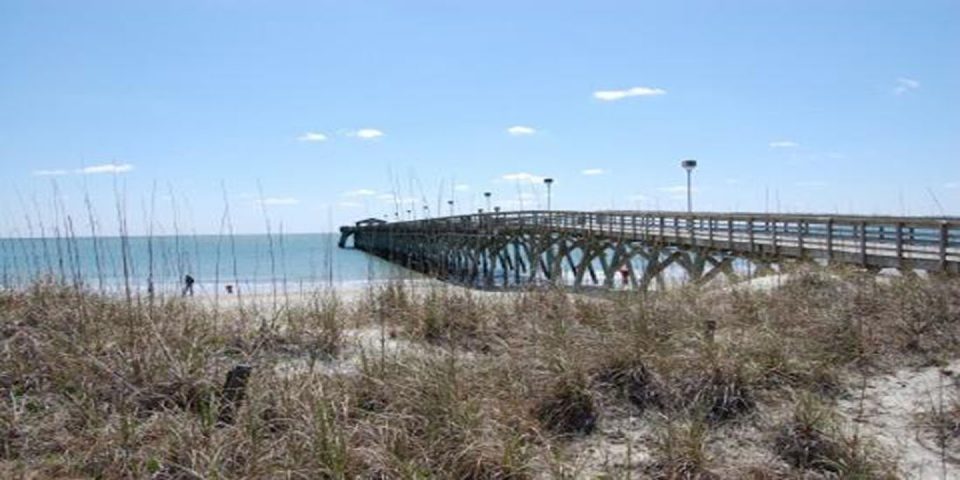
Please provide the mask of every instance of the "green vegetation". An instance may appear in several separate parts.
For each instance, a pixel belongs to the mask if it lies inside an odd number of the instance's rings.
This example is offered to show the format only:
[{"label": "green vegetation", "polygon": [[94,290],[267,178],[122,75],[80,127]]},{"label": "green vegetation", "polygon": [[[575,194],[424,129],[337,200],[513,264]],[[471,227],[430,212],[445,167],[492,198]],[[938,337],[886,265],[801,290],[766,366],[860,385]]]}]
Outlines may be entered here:
[{"label": "green vegetation", "polygon": [[[796,273],[772,291],[679,289],[658,294],[599,298],[545,290],[495,294],[448,288],[417,289],[398,284],[369,292],[363,299],[348,302],[328,292],[278,311],[215,309],[180,299],[144,301],[107,298],[48,283],[0,295],[0,477],[199,478],[784,478],[874,478],[898,475],[889,457],[836,413],[837,400],[858,396],[858,379],[907,365],[935,365],[960,356],[960,280],[940,278],[884,278],[853,272]],[[244,398],[225,422],[222,387],[227,371],[240,364],[253,366]],[[946,435],[956,435],[956,407],[953,403],[930,419]],[[625,457],[613,462],[592,458],[587,449],[622,447],[627,437]]]}]

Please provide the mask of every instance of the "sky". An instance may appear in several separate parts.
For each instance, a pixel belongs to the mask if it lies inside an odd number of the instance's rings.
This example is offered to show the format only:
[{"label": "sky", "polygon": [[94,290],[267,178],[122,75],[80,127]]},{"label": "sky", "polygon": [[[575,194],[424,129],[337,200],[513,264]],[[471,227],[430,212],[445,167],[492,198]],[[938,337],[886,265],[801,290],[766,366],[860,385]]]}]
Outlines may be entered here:
[{"label": "sky", "polygon": [[217,234],[229,226],[235,232],[321,232],[367,217],[449,214],[448,199],[460,214],[493,205],[506,210],[547,208],[545,177],[553,178],[551,209],[686,209],[684,159],[697,159],[693,196],[694,210],[929,215],[960,215],[960,2],[950,1],[550,1],[88,1],[0,0],[0,235],[27,235],[69,217],[82,233],[93,216],[102,233],[118,232],[117,217],[125,217],[129,233],[184,231]]}]

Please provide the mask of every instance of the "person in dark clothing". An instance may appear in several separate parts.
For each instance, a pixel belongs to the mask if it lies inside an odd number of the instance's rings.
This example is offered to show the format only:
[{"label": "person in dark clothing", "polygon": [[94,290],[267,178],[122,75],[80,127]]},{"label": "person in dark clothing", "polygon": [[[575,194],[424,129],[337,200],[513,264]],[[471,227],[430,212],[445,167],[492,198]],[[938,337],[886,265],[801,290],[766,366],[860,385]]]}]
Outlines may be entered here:
[{"label": "person in dark clothing", "polygon": [[184,288],[181,296],[187,296],[188,294],[193,297],[194,292],[194,288],[195,279],[191,275],[187,274],[184,278]]}]

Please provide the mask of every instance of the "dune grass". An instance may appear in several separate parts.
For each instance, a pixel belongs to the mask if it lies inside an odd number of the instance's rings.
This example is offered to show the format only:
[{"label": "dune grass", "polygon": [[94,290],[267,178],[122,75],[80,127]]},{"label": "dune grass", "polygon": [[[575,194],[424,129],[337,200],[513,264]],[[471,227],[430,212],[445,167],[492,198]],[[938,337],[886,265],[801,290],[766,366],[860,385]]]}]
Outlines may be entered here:
[{"label": "dune grass", "polygon": [[[451,288],[413,290],[399,283],[371,291],[363,299],[349,303],[328,292],[281,310],[211,309],[180,299],[127,302],[48,283],[0,294],[0,477],[199,478],[669,478],[872,478],[897,475],[893,460],[834,414],[836,399],[857,394],[854,379],[908,365],[930,365],[960,356],[960,281],[943,278],[878,278],[853,271],[794,274],[776,291],[678,289],[658,294],[593,298],[544,289],[496,296]],[[603,464],[590,460],[583,445],[616,443],[612,425],[625,418],[637,418],[647,431],[631,449],[633,461]],[[239,364],[253,368],[241,403],[227,406],[222,386],[227,372]],[[229,422],[220,414],[230,406],[237,408]]]}]

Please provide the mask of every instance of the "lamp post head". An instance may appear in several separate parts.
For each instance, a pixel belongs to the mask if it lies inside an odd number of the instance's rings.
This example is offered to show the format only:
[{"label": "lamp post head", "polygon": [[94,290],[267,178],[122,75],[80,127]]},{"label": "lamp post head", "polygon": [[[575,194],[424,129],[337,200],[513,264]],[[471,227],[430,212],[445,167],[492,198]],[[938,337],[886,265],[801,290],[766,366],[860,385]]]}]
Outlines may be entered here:
[{"label": "lamp post head", "polygon": [[483,195],[488,198],[491,197],[492,193],[490,192],[484,192]]},{"label": "lamp post head", "polygon": [[692,171],[693,169],[697,167],[697,161],[692,159],[686,159],[688,160],[683,160],[681,163],[682,168],[683,168],[688,171]]},{"label": "lamp post head", "polygon": [[449,205],[453,205],[454,201],[452,200],[448,200],[447,203]]},{"label": "lamp post head", "polygon": [[542,182],[548,185],[552,184],[554,181],[554,179],[552,178],[545,178]]},{"label": "lamp post head", "polygon": [[497,213],[501,212],[500,211],[500,207],[499,206],[495,206],[494,208],[494,212]]}]

